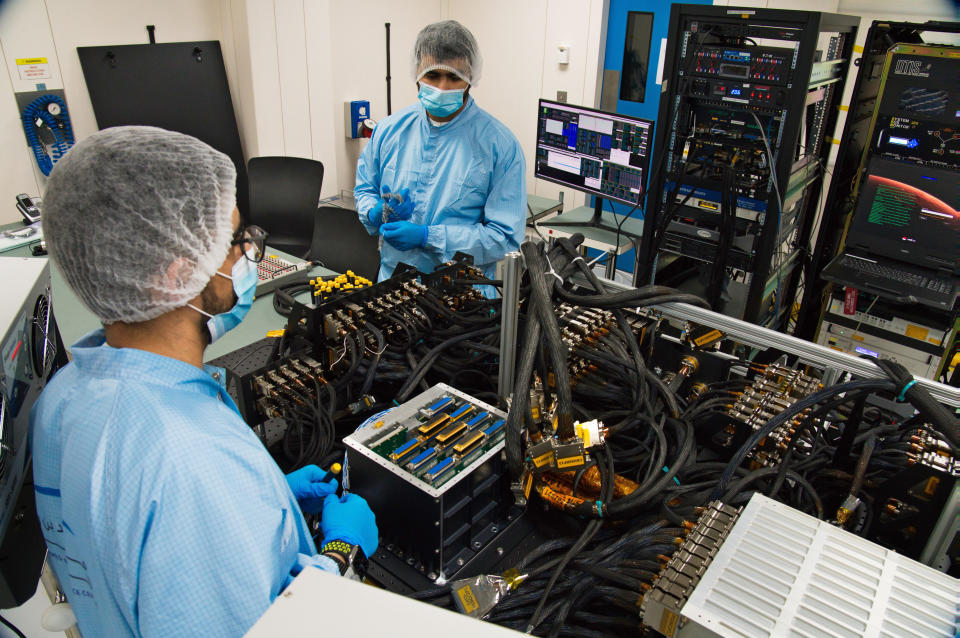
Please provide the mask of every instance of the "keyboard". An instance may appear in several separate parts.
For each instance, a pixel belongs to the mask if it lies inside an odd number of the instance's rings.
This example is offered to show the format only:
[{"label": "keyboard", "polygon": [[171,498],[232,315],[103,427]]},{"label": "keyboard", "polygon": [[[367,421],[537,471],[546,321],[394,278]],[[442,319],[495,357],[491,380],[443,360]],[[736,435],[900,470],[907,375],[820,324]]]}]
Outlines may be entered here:
[{"label": "keyboard", "polygon": [[911,286],[928,289],[934,292],[948,293],[952,290],[953,286],[949,280],[933,277],[928,277],[917,273],[911,272],[848,255],[844,255],[840,262],[843,265],[864,274],[902,283]]}]

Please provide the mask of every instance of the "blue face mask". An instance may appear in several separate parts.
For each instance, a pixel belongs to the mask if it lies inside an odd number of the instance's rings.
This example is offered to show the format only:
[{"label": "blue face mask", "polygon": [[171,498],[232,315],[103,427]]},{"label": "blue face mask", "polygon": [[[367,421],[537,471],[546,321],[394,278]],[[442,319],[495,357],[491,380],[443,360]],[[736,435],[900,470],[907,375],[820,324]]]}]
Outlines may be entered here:
[{"label": "blue face mask", "polygon": [[216,274],[232,280],[234,292],[237,297],[237,302],[228,312],[212,315],[190,304],[188,306],[208,317],[207,327],[210,334],[211,343],[215,342],[227,332],[240,324],[251,307],[258,281],[257,269],[255,263],[244,257],[240,257],[234,264],[231,270],[231,275],[226,275],[218,271]]},{"label": "blue face mask", "polygon": [[427,112],[437,117],[447,117],[458,111],[463,105],[464,93],[466,89],[460,89],[442,90],[425,83],[421,82],[418,97]]}]

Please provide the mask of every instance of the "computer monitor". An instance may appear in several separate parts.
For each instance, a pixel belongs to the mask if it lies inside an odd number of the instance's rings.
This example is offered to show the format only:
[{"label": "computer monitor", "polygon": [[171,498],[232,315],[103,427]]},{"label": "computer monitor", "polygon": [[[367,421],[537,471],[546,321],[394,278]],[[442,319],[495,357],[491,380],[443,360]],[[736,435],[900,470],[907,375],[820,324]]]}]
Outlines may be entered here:
[{"label": "computer monitor", "polygon": [[624,203],[633,207],[643,206],[652,143],[653,121],[599,110],[540,99],[538,107],[538,117],[535,171],[536,177],[591,194],[598,198],[595,208],[594,225],[599,225],[601,198]]},{"label": "computer monitor", "polygon": [[847,244],[862,247],[874,253],[926,267],[960,273],[960,172],[873,157],[870,161],[867,174],[863,181]]}]

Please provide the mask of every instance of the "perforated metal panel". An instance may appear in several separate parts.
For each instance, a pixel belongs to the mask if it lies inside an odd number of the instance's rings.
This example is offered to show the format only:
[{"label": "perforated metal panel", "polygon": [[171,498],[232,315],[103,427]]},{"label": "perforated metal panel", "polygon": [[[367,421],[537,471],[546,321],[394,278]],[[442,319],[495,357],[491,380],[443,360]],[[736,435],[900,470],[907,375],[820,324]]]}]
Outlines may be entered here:
[{"label": "perforated metal panel", "polygon": [[746,637],[768,636],[850,638],[870,636],[889,638],[956,636],[960,600],[960,581],[759,494],[752,497],[683,607],[675,636]]}]

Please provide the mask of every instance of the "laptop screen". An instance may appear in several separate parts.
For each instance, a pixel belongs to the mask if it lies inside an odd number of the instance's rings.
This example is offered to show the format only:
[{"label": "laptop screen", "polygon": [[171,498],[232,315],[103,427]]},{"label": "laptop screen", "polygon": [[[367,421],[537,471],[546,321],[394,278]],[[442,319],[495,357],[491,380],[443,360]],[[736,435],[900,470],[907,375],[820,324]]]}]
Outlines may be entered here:
[{"label": "laptop screen", "polygon": [[960,274],[960,172],[921,166],[874,157],[870,160],[866,176],[862,180],[860,192],[846,245],[869,253],[888,257],[919,266],[947,270]]}]

